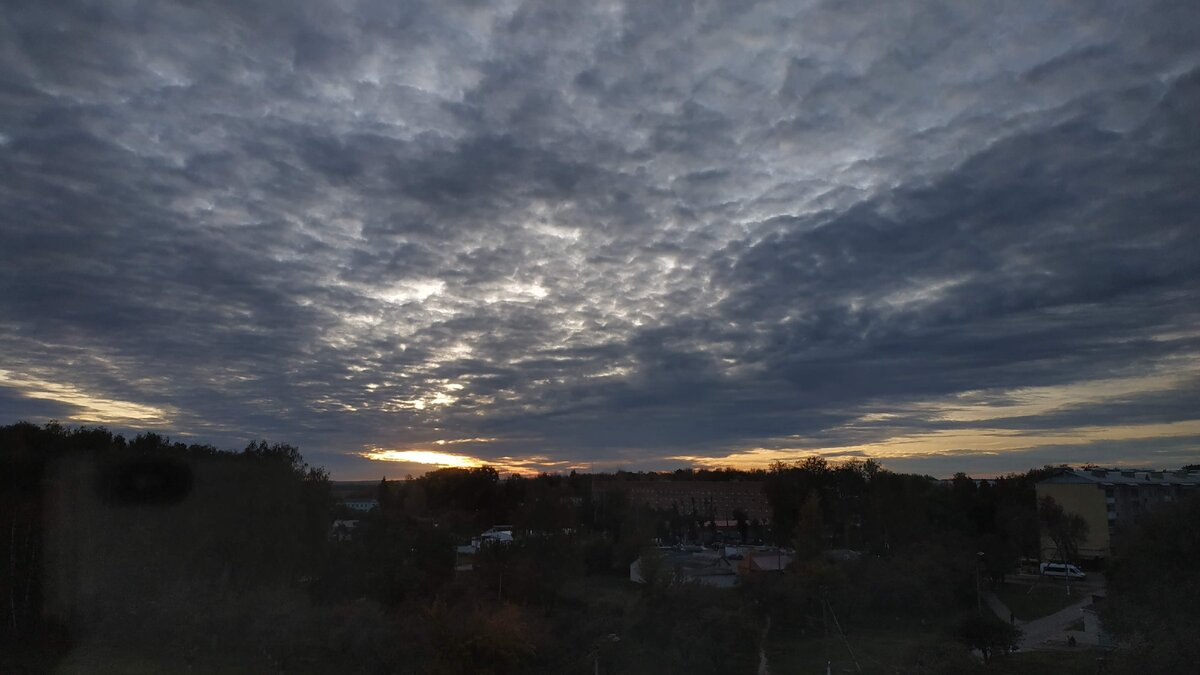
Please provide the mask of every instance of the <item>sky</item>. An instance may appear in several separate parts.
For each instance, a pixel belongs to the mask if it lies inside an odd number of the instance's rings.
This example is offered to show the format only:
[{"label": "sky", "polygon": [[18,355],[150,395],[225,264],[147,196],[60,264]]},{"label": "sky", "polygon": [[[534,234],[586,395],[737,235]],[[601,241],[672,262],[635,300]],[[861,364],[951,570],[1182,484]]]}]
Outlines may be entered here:
[{"label": "sky", "polygon": [[1059,463],[1169,468],[1200,461],[1200,7],[1194,0],[907,2],[586,2],[364,1],[14,2],[0,14],[0,423],[60,421],[238,449],[254,438],[291,443],[342,480],[405,476],[441,466],[489,463],[508,472],[761,466],[818,454],[834,460],[873,457],[892,470],[983,476]]}]

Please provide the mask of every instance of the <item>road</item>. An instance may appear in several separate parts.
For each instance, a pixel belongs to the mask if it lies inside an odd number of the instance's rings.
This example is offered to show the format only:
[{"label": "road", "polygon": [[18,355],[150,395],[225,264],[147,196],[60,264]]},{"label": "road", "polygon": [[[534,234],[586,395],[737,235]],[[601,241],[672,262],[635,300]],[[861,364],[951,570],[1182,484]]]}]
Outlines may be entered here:
[{"label": "road", "polygon": [[771,618],[768,614],[760,643],[760,660],[757,675],[770,675],[770,670],[765,649],[767,637],[771,624]]}]

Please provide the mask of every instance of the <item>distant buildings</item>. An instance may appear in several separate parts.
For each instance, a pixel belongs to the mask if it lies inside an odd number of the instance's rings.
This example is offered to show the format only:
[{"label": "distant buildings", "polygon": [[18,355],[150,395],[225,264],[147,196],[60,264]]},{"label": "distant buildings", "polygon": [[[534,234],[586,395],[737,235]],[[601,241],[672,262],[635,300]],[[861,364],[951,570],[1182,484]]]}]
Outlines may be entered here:
[{"label": "distant buildings", "polygon": [[674,509],[683,514],[694,513],[708,520],[733,522],[735,511],[744,511],[748,520],[768,521],[772,515],[762,481],[690,481],[647,480],[643,481],[618,481],[596,484],[601,492],[624,491],[632,503],[666,511]]},{"label": "distant buildings", "polygon": [[342,502],[343,505],[351,510],[365,513],[379,507],[378,499],[347,499]]},{"label": "distant buildings", "polygon": [[483,548],[493,545],[501,545],[513,543],[513,527],[510,525],[496,525],[471,540],[470,544],[457,546],[456,551],[460,554],[474,554],[479,552]]},{"label": "distant buildings", "polygon": [[[979,478],[968,478],[965,478],[977,487],[995,487],[997,483],[997,479]],[[948,479],[937,479],[937,484],[948,488],[953,486],[960,479],[954,478]]]},{"label": "distant buildings", "polygon": [[[1115,527],[1159,506],[1182,498],[1195,492],[1200,482],[1200,472],[1094,469],[1074,469],[1065,467],[1035,485],[1038,498],[1050,496],[1068,513],[1079,514],[1088,524],[1088,536],[1079,546],[1079,556],[1085,559],[1107,558],[1112,552],[1111,534]],[[1053,542],[1043,533],[1041,545],[1043,559],[1053,559],[1057,554]]]}]

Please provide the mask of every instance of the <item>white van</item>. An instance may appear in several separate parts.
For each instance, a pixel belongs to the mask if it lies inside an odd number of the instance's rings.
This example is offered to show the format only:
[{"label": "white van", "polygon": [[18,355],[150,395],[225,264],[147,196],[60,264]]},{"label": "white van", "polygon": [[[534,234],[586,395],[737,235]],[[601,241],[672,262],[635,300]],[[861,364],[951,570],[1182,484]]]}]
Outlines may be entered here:
[{"label": "white van", "polygon": [[1043,562],[1039,568],[1041,575],[1061,578],[1078,579],[1086,579],[1086,574],[1075,565],[1070,564]]}]

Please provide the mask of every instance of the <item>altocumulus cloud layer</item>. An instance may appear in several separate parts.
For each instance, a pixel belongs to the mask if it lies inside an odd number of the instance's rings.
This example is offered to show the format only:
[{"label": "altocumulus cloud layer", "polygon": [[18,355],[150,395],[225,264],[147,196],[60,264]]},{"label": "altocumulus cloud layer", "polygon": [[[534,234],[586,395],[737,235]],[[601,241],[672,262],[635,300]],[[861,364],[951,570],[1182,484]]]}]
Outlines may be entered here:
[{"label": "altocumulus cloud layer", "polygon": [[1178,466],[1200,453],[1200,4],[1193,2],[503,2],[9,2],[0,19],[0,404],[2,417],[146,428],[235,448],[253,436],[290,441],[343,477],[392,475],[417,465],[382,465],[358,456],[369,450],[435,450],[536,468],[758,464],[819,451],[835,456],[878,456],[892,468],[989,473],[1060,461]]}]

